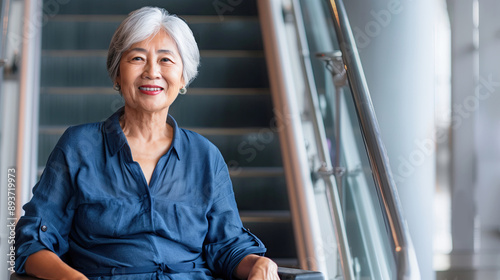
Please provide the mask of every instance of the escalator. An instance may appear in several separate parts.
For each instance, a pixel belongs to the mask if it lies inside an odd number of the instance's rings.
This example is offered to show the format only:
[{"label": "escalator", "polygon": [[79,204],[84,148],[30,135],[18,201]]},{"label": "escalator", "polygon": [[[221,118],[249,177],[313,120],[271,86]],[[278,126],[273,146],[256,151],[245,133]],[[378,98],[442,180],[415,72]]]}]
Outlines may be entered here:
[{"label": "escalator", "polygon": [[[38,133],[38,170],[41,175],[49,154],[66,128],[73,125],[104,120],[123,105],[122,97],[114,91],[106,70],[106,57],[110,39],[117,27],[130,11],[148,5],[162,7],[185,20],[192,30],[200,49],[201,63],[198,76],[189,87],[187,94],[178,97],[169,112],[182,127],[202,134],[219,148],[230,170],[235,195],[244,225],[260,237],[269,248],[269,256],[285,265],[296,266],[294,240],[279,146],[278,136],[272,127],[273,119],[272,103],[263,50],[261,30],[255,1],[246,1],[231,6],[233,10],[220,10],[212,2],[193,0],[179,0],[165,1],[155,0],[127,1],[117,5],[111,1],[92,0],[88,1],[72,1],[58,5],[57,10],[42,27],[42,43],[39,128]],[[50,7],[51,1],[45,0],[45,5]],[[280,237],[273,232],[284,232]]]}]

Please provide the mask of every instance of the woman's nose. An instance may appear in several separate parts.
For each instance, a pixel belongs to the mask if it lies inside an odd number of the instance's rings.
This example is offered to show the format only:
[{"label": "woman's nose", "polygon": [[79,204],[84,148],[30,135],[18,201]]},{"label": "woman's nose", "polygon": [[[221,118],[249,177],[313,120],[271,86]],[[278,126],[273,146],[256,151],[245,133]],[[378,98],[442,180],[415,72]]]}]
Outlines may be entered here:
[{"label": "woman's nose", "polygon": [[143,78],[150,79],[156,79],[160,78],[159,64],[152,62],[148,62],[145,67],[144,71],[143,72]]}]

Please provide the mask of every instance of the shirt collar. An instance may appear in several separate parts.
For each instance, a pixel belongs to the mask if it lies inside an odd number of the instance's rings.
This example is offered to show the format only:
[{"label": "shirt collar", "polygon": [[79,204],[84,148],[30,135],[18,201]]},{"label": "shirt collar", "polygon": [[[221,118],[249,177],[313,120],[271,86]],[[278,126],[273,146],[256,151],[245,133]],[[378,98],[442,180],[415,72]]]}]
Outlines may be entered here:
[{"label": "shirt collar", "polygon": [[181,139],[181,133],[180,129],[177,124],[176,120],[169,114],[167,117],[167,123],[173,127],[173,131],[174,135],[172,141],[170,150],[171,149],[177,155],[178,161],[181,158],[183,149],[183,142]]},{"label": "shirt collar", "polygon": [[[126,143],[128,146],[127,140],[120,125],[119,120],[123,113],[124,109],[123,107],[118,110],[104,122],[104,132],[108,148],[111,154],[111,155],[115,155],[118,151],[122,149]],[[178,125],[174,118],[170,115],[168,115],[166,122],[173,127],[174,134],[171,145],[171,149],[176,155],[179,160],[180,160],[182,152],[182,144],[181,137]]]}]

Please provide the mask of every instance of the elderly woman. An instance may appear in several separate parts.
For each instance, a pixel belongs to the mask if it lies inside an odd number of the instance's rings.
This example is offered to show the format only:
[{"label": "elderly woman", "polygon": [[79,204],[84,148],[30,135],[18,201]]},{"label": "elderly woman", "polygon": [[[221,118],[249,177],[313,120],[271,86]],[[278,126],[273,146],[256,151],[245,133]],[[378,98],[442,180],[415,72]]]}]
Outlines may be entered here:
[{"label": "elderly woman", "polygon": [[159,8],[145,7],[130,14],[115,32],[109,48],[107,63],[109,73],[114,84],[125,100],[125,106],[103,122],[70,127],[62,136],[50,156],[44,172],[34,189],[32,200],[24,206],[25,214],[18,222],[16,236],[17,254],[15,271],[46,279],[212,279],[217,276],[229,279],[278,279],[276,263],[262,256],[266,249],[260,240],[241,225],[226,164],[217,148],[203,137],[193,132],[179,128],[176,122],[167,112],[178,95],[186,92],[186,87],[196,76],[199,59],[199,51],[191,31],[184,21]]}]

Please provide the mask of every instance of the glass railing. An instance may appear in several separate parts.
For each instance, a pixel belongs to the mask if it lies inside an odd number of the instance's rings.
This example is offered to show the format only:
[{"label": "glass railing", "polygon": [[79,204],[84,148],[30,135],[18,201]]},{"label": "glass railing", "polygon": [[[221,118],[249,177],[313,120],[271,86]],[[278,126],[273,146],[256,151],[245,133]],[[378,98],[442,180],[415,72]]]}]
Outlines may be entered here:
[{"label": "glass railing", "polygon": [[[304,258],[309,262],[300,262],[305,268],[322,270],[327,279],[420,279],[418,267],[407,227],[402,216],[396,189],[380,134],[367,86],[342,1],[308,0],[285,0],[279,1],[259,0],[264,39],[274,101],[277,114],[284,118],[281,136],[284,154],[297,153],[285,165],[289,187],[291,209],[299,209],[293,214],[296,234],[299,259]],[[310,181],[296,174],[304,173],[304,158],[311,177]],[[331,243],[333,234],[337,243]]]},{"label": "glass railing", "polygon": [[410,239],[401,214],[396,190],[380,135],[369,93],[342,1],[308,0],[296,0],[293,8],[301,13],[302,22],[296,21],[298,30],[303,23],[305,40],[307,44],[301,53],[310,55],[305,62],[311,64],[315,90],[310,90],[310,94],[315,95],[321,115],[332,164],[331,172],[334,177],[340,198],[354,274],[355,279],[419,279],[418,269]]}]

